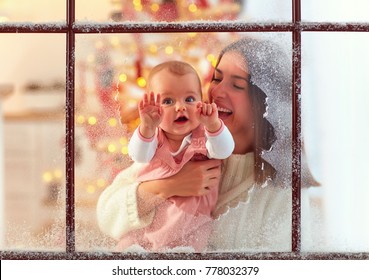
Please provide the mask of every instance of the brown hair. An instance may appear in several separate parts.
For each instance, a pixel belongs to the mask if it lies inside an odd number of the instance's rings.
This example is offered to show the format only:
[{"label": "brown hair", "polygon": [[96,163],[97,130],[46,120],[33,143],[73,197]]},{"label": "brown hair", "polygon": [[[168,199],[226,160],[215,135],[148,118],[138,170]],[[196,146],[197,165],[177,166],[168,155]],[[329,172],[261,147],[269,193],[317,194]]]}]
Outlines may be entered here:
[{"label": "brown hair", "polygon": [[148,77],[148,82],[147,87],[150,91],[152,78],[159,72],[165,69],[174,74],[178,76],[186,75],[191,73],[195,75],[197,79],[199,87],[199,92],[201,93],[202,92],[201,87],[201,82],[197,72],[194,68],[193,66],[192,66],[188,63],[180,61],[173,60],[171,61],[167,61],[159,64],[152,68]]},{"label": "brown hair", "polygon": [[[223,49],[219,55],[217,65],[218,65],[224,54],[230,52],[234,52],[240,54],[248,68],[250,77],[248,89],[248,93],[252,106],[255,132],[254,141],[255,179],[256,183],[263,184],[265,181],[272,180],[278,184],[286,186],[292,183],[291,173],[292,163],[292,125],[291,121],[292,109],[292,69],[290,60],[284,51],[277,45],[271,41],[248,38],[243,38],[230,44]],[[313,177],[304,158],[305,154],[302,148],[301,177],[301,185],[305,187],[308,186],[318,186],[319,184]]]}]

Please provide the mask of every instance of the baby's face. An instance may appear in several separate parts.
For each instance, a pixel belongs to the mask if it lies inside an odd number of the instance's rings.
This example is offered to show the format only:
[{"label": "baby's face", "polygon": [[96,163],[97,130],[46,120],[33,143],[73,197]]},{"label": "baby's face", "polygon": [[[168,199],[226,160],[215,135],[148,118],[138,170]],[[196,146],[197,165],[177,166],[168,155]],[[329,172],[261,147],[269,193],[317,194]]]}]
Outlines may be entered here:
[{"label": "baby's face", "polygon": [[190,73],[180,76],[172,73],[166,69],[165,69],[153,75],[151,82],[151,89],[149,90],[156,94],[160,93],[161,97],[161,104],[163,111],[163,119],[160,126],[165,132],[173,135],[182,137],[187,135],[200,124],[198,119],[199,113],[197,108],[197,104],[201,99],[201,89],[197,77],[194,73]]}]

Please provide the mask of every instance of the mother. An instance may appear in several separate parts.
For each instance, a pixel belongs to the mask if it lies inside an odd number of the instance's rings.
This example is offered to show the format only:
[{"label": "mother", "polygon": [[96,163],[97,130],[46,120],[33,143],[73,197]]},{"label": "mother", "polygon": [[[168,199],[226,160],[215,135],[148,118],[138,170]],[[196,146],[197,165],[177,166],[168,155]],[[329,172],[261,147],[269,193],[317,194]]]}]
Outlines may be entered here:
[{"label": "mother", "polygon": [[[216,103],[220,111],[219,115],[232,134],[235,142],[235,148],[232,156],[223,161],[221,169],[215,161],[190,162],[178,173],[170,178],[138,184],[135,179],[140,166],[136,163],[121,172],[99,198],[97,209],[98,222],[102,232],[118,240],[123,234],[132,230],[142,228],[150,224],[155,212],[155,207],[168,197],[202,195],[208,191],[207,186],[220,179],[219,199],[214,213],[214,228],[207,251],[291,251],[291,143],[291,63],[279,47],[269,41],[244,38],[227,46],[220,54],[208,92],[210,100]],[[316,183],[308,171],[303,174],[303,185],[312,185]]]}]

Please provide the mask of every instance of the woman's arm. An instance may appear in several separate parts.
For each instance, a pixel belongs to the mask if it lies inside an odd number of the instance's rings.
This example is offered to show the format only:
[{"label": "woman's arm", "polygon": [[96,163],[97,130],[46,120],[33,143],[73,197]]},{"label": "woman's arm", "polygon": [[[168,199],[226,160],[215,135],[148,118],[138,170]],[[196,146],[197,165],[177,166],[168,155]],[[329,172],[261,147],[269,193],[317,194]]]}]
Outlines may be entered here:
[{"label": "woman's arm", "polygon": [[168,178],[157,180],[144,182],[139,185],[137,193],[138,214],[140,217],[144,217],[160,204],[160,203],[173,196],[200,196],[209,193],[209,187],[217,184],[220,178],[220,168],[221,160],[208,160],[206,161],[191,161],[185,164],[183,168],[176,174]]},{"label": "woman's arm", "polygon": [[123,235],[133,230],[143,228],[147,226],[151,223],[157,206],[168,198],[174,196],[195,196],[205,194],[209,192],[209,186],[215,185],[220,177],[220,160],[210,160],[208,161],[190,162],[185,165],[180,172],[171,177],[154,181],[150,181],[139,184],[137,181],[137,174],[142,165],[136,163],[119,173],[110,186],[106,188],[99,198],[97,206],[97,218],[100,229],[109,236],[118,239]]}]

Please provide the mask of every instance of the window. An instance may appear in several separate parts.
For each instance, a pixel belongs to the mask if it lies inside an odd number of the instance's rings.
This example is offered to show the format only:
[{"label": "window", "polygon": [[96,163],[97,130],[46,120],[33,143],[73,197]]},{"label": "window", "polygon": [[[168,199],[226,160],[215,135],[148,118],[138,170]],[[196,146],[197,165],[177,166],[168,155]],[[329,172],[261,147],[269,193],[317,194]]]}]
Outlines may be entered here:
[{"label": "window", "polygon": [[[1,257],[7,259],[33,258],[38,259],[86,258],[105,259],[127,256],[119,253],[100,253],[114,242],[103,236],[90,222],[97,197],[116,173],[129,163],[120,155],[125,152],[127,138],[119,137],[119,120],[110,112],[101,112],[101,108],[115,108],[110,95],[130,86],[124,83],[127,77],[121,66],[132,66],[129,73],[139,79],[144,70],[138,45],[152,41],[160,42],[160,51],[153,45],[151,58],[153,63],[165,54],[187,50],[186,57],[197,61],[200,49],[191,46],[207,42],[202,51],[208,56],[207,65],[201,64],[202,75],[209,73],[209,67],[223,45],[244,34],[277,39],[289,48],[292,66],[292,181],[292,214],[291,252],[222,254],[220,258],[271,258],[275,259],[330,258],[368,258],[369,245],[363,242],[369,231],[369,219],[366,204],[368,178],[365,170],[365,160],[369,154],[365,145],[368,135],[363,130],[368,119],[366,110],[369,100],[362,92],[368,92],[366,83],[368,55],[364,55],[369,45],[369,21],[365,11],[368,4],[361,0],[351,1],[273,1],[273,5],[259,4],[264,1],[196,1],[180,8],[176,5],[177,1],[167,1],[161,6],[163,13],[157,15],[158,3],[153,1],[148,5],[135,0],[132,5],[123,5],[123,1],[56,1],[50,8],[48,1],[39,0],[32,14],[18,13],[12,1],[0,1],[0,24],[1,52],[1,60],[12,67],[1,69],[0,87],[2,95],[13,95],[3,102],[3,118],[0,122],[1,139],[0,146],[12,144],[12,155],[6,147],[0,154],[0,178],[17,178],[13,183],[18,189],[9,189],[4,183],[5,211],[0,213],[0,222],[7,225],[7,232],[0,232],[2,239]],[[303,219],[309,219],[301,209],[301,166],[303,149],[300,136],[303,131],[306,153],[315,174],[333,188],[318,188],[312,191],[309,202],[317,209],[328,207],[324,218],[317,212],[320,221],[328,218],[328,223],[319,224],[315,232],[330,226],[323,238],[331,239],[333,229],[342,232],[342,225],[350,224],[355,231],[344,231],[335,241],[338,246],[333,247],[321,240],[326,246],[308,247],[302,242],[305,229],[300,227]],[[136,126],[137,117],[130,108],[130,99],[126,97],[125,129]],[[333,5],[339,5],[342,11],[356,11],[330,17],[325,17]],[[13,208],[22,209],[22,214],[12,216],[17,222],[13,225],[5,218]],[[21,188],[29,179],[38,182],[25,191]],[[34,67],[26,73],[20,72],[25,61]],[[19,88],[8,84],[15,84],[24,77],[30,79]],[[322,166],[338,158],[349,165],[336,164]],[[46,13],[36,14],[44,9],[54,9],[52,18]],[[344,186],[352,185],[360,196],[356,196]],[[331,219],[337,212],[342,219],[343,224]],[[207,259],[215,257],[204,253],[195,257]],[[336,58],[341,58],[343,64],[351,68],[341,68]],[[139,91],[139,86],[129,88],[132,94]],[[14,240],[6,240],[5,236],[17,236]],[[339,117],[341,112],[345,114],[344,123]],[[343,125],[345,137],[339,137]],[[109,172],[103,172],[103,166],[109,166]],[[36,197],[32,205],[24,203]],[[347,171],[347,176],[333,176]],[[333,70],[329,66],[334,63],[338,67]],[[321,143],[320,147],[312,149],[317,142]],[[153,254],[152,258],[160,258],[160,254]],[[51,68],[56,69],[54,74],[47,70]],[[28,239],[27,244],[17,242]],[[109,14],[109,22],[103,15]],[[355,122],[363,129],[354,127]],[[359,146],[356,138],[362,139]],[[168,41],[177,43],[169,46]],[[333,186],[340,190],[338,195]]]}]

